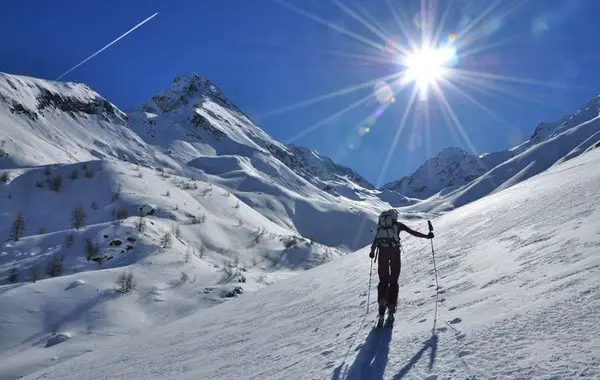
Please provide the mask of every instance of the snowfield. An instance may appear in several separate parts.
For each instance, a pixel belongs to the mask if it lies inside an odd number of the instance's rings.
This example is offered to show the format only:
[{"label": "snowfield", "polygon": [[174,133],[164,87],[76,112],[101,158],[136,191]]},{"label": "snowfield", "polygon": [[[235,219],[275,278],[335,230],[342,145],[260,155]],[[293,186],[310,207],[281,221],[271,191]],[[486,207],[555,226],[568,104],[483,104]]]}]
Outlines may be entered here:
[{"label": "snowfield", "polygon": [[[600,338],[596,332],[600,322],[600,169],[600,150],[595,149],[520,183],[448,213],[434,221],[436,236],[434,240],[440,288],[436,293],[429,241],[403,236],[404,249],[399,308],[394,329],[372,331],[375,308],[375,280],[372,285],[370,301],[368,306],[369,261],[366,248],[238,299],[197,312],[187,317],[128,339],[118,339],[67,361],[65,357],[52,358],[59,364],[24,377],[31,379],[350,379],[549,378],[600,378]],[[3,356],[0,367],[5,369],[15,364],[12,358]],[[426,222],[408,223],[423,232]],[[83,292],[84,285],[70,290]]]}]

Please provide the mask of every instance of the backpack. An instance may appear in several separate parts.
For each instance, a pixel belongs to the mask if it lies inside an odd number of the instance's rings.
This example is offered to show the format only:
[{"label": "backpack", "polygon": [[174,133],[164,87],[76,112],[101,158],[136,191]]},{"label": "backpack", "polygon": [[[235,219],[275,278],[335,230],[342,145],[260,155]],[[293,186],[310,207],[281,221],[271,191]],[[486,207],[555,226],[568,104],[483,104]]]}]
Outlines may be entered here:
[{"label": "backpack", "polygon": [[382,212],[379,216],[378,224],[375,239],[377,247],[400,247],[399,228],[398,223],[398,211],[394,209],[390,209]]}]

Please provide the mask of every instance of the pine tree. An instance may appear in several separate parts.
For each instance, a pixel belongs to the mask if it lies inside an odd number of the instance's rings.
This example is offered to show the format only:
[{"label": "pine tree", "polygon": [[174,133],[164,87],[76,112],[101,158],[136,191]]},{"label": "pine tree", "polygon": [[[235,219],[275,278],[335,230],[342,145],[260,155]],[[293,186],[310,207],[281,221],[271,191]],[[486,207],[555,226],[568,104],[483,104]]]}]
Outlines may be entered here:
[{"label": "pine tree", "polygon": [[13,267],[9,270],[8,275],[8,281],[9,283],[13,283],[17,282],[18,278],[18,271],[17,267]]},{"label": "pine tree", "polygon": [[25,220],[23,212],[19,212],[16,217],[13,223],[11,230],[11,239],[15,241],[17,241],[23,236],[25,229]]}]

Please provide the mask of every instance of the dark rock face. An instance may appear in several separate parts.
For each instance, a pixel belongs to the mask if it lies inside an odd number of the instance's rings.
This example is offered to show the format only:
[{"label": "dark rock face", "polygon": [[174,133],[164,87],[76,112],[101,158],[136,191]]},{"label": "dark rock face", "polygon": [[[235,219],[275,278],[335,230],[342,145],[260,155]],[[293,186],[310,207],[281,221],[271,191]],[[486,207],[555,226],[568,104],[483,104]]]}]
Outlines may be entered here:
[{"label": "dark rock face", "polygon": [[52,92],[46,89],[40,89],[40,94],[37,99],[38,100],[38,104],[37,108],[40,112],[47,109],[54,109],[69,113],[73,116],[76,113],[81,113],[91,115],[97,115],[102,116],[106,119],[117,118],[119,117],[115,108],[105,99],[97,98],[86,102],[76,98],[67,96]]},{"label": "dark rock face", "polygon": [[222,131],[215,127],[203,116],[197,113],[195,113],[192,121],[192,125],[198,129],[206,131],[212,135],[218,140],[226,135]]},{"label": "dark rock face", "polygon": [[38,120],[39,116],[35,111],[31,110],[19,103],[15,102],[13,102],[12,106],[8,109],[12,113],[23,115],[29,118],[34,121]]}]

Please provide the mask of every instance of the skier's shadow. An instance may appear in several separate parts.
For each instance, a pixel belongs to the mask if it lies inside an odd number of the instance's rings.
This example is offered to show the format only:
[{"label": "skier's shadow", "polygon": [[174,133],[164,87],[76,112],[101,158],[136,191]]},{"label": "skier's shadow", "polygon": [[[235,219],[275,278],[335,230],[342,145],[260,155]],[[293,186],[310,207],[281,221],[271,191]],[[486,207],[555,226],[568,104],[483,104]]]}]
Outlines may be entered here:
[{"label": "skier's shadow", "polygon": [[352,365],[349,368],[345,380],[383,379],[383,377],[388,360],[389,348],[389,344],[391,340],[392,332],[391,328],[375,329],[371,331]]},{"label": "skier's shadow", "polygon": [[432,334],[432,336],[424,342],[421,348],[411,359],[391,380],[399,380],[404,378],[410,371],[419,361],[424,353],[431,347],[431,351],[429,357],[429,363],[428,367],[430,371],[435,363],[435,361],[437,352],[438,338],[437,334]]}]

